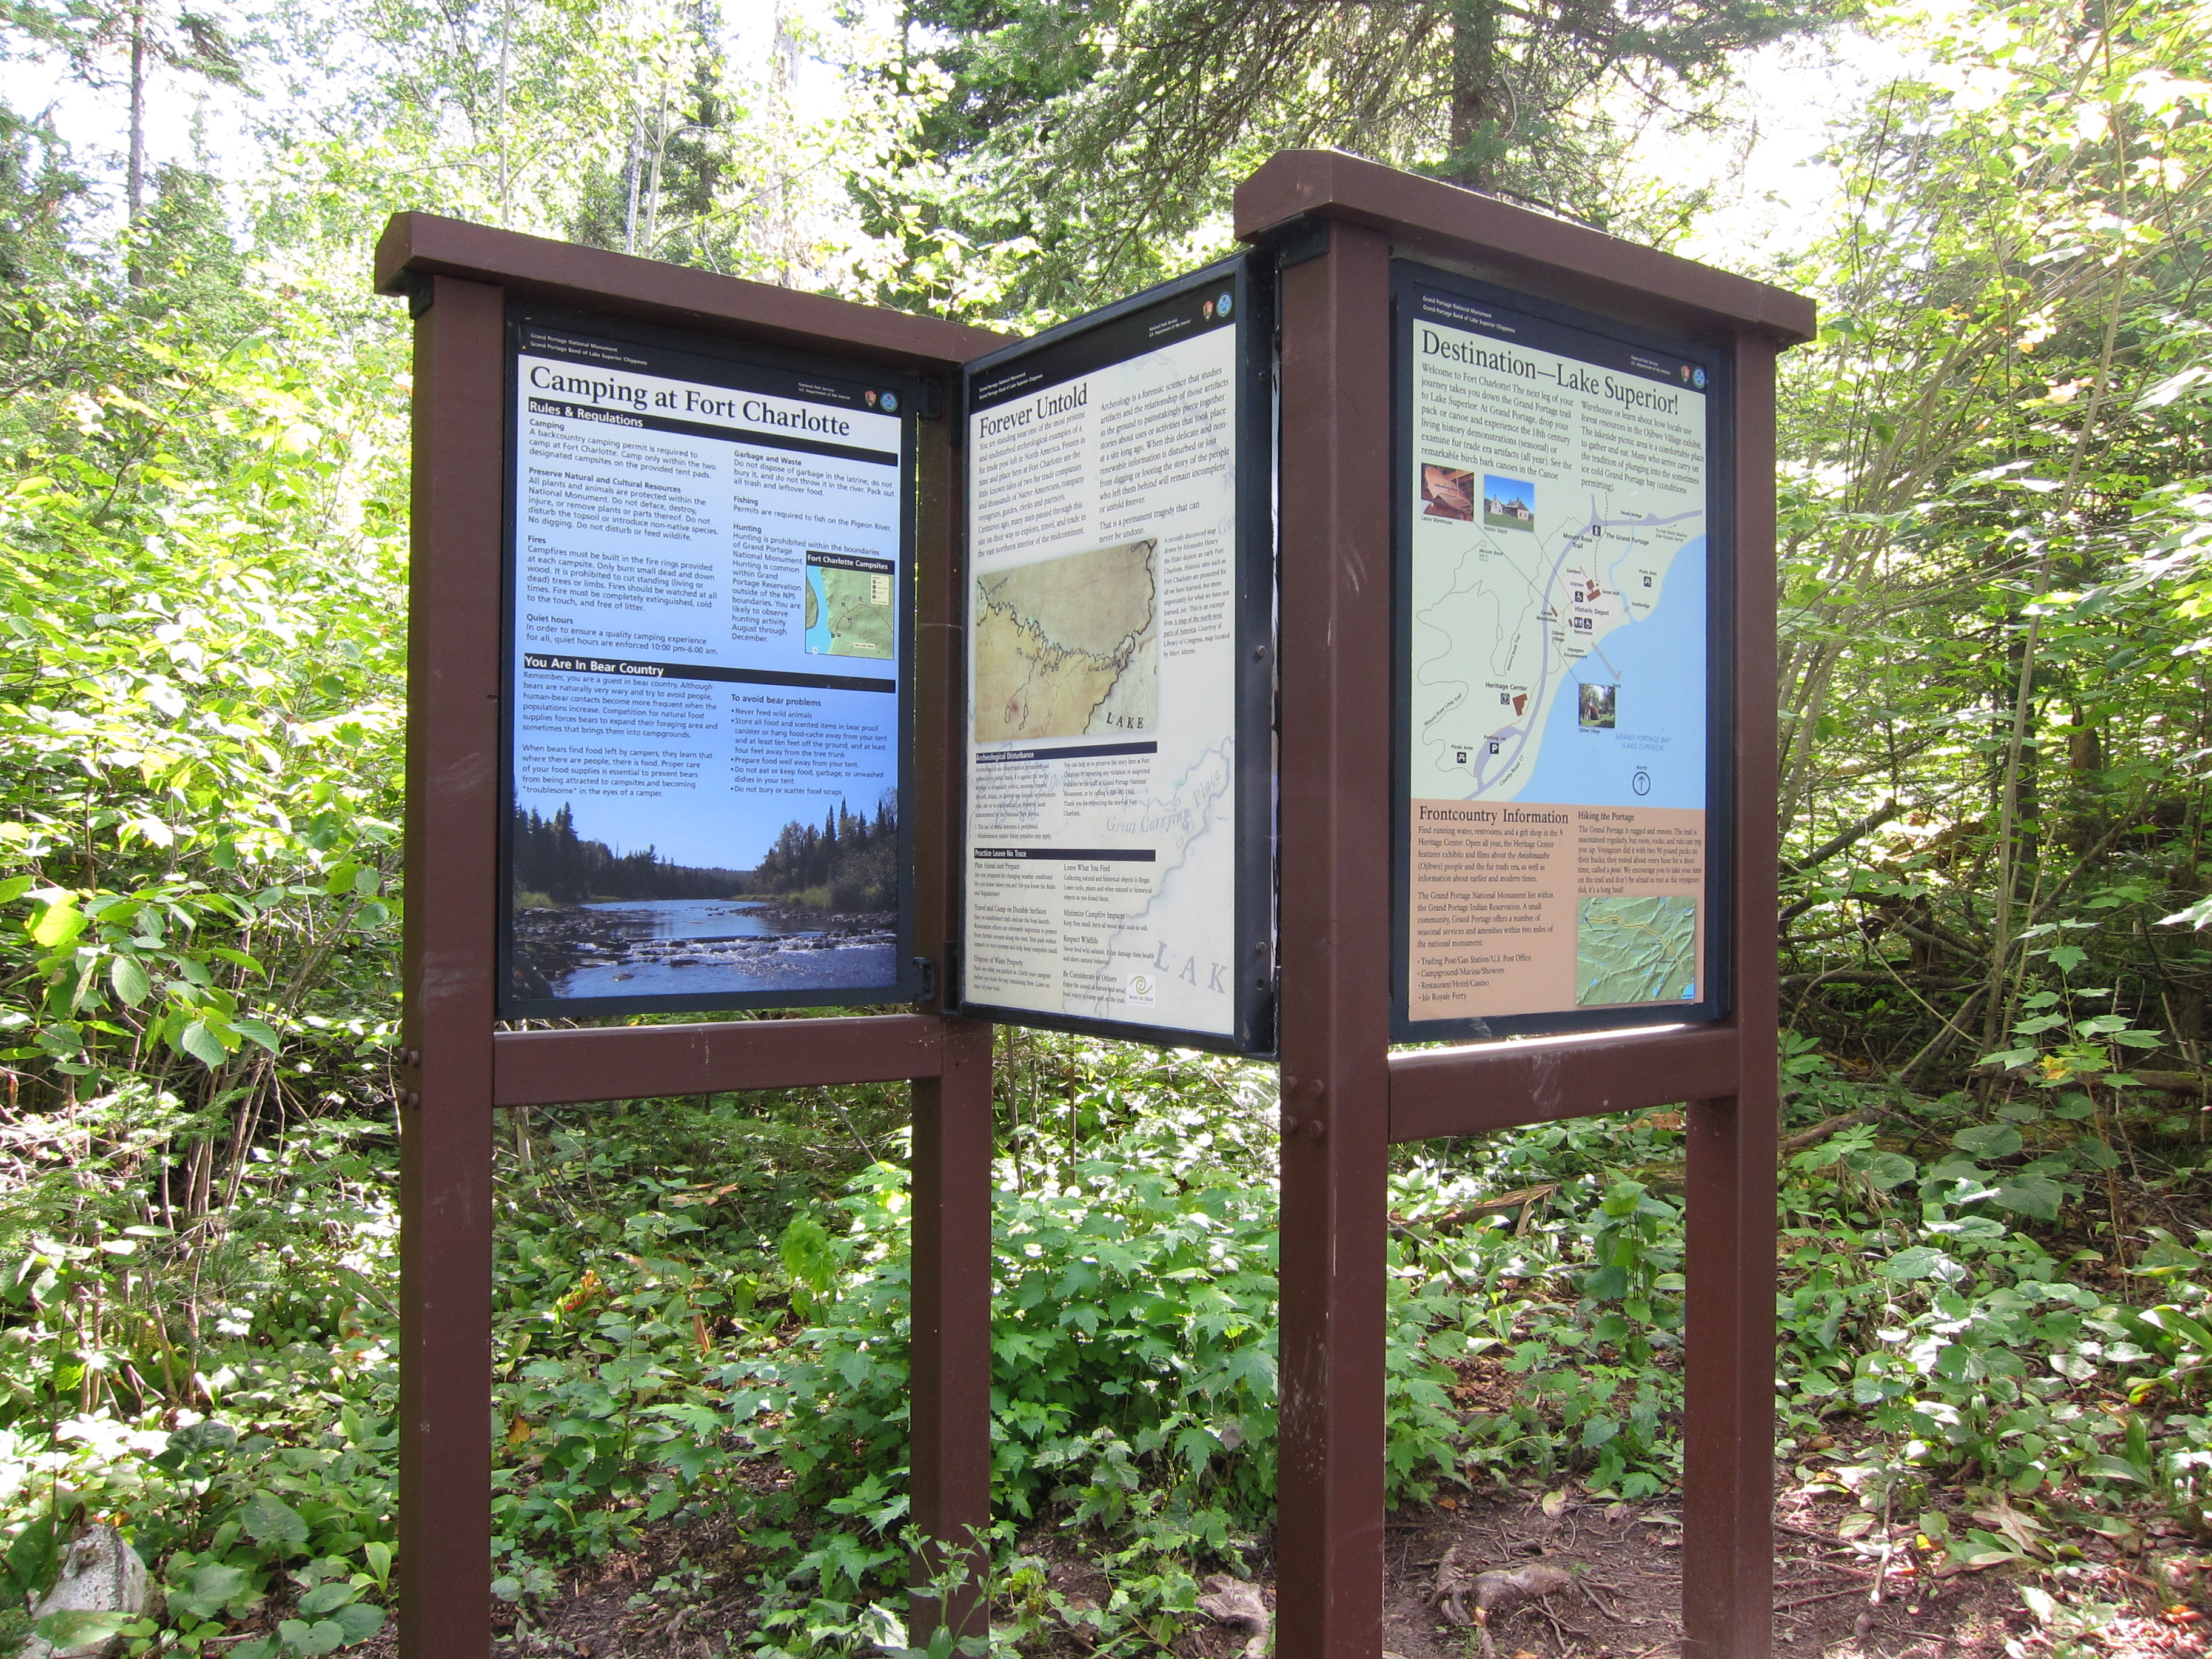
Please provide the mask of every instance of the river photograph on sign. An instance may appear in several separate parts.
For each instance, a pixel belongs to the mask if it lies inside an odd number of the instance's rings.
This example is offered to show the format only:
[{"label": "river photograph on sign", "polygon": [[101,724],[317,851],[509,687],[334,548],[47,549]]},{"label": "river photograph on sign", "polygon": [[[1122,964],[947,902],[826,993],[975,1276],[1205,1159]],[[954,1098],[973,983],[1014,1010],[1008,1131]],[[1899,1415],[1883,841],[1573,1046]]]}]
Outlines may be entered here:
[{"label": "river photograph on sign", "polygon": [[856,1002],[898,994],[903,984],[904,840],[899,810],[910,550],[908,383],[750,354],[743,361],[556,313],[521,311],[510,320],[513,414],[508,639],[510,821],[507,828],[502,1006],[511,1014]]},{"label": "river photograph on sign", "polygon": [[1717,1017],[1720,996],[1707,964],[1716,863],[1707,841],[1713,792],[1711,505],[1717,364],[1692,349],[1635,343],[1460,279],[1401,264],[1397,276],[1399,515],[1400,1024],[1405,1031],[1484,1033]]},{"label": "river photograph on sign", "polygon": [[1244,774],[1265,749],[1252,735],[1255,686],[1243,646],[1267,586],[1250,576],[1252,509],[1244,498],[1264,472],[1241,455],[1253,406],[1247,283],[1241,260],[1200,273],[970,366],[966,465],[969,509],[965,933],[959,979],[963,1006],[1002,1018],[1251,1049],[1258,1040],[1251,935],[1269,916],[1265,876],[1250,869],[1255,791]]}]

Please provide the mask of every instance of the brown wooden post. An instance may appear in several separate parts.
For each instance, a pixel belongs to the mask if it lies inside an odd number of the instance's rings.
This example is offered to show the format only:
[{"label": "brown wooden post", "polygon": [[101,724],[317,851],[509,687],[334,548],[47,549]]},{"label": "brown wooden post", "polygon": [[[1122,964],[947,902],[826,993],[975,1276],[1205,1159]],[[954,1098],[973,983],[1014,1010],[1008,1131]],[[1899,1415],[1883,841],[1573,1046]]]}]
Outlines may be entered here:
[{"label": "brown wooden post", "polygon": [[1383,1582],[1390,799],[1390,319],[1388,235],[1338,222],[1326,252],[1282,272],[1281,752],[1280,787],[1282,1113],[1278,1599],[1279,1651],[1285,1659],[1377,1659]]},{"label": "brown wooden post", "polygon": [[[911,1388],[911,1511],[915,1524],[930,1545],[916,1561],[909,1627],[912,1644],[921,1647],[941,1625],[959,1635],[979,1633],[977,1584],[986,1553],[967,1547],[990,1518],[992,1151],[992,1025],[975,1020],[948,1020],[944,1073],[914,1084]],[[952,1562],[965,1564],[969,1576],[943,1604],[919,1588]]]},{"label": "brown wooden post", "polygon": [[[994,1117],[991,1025],[981,1021],[947,1020],[941,1074],[913,1084],[910,1388],[911,1391],[911,1519],[929,1546],[914,1561],[908,1640],[923,1647],[939,1627],[975,1634],[984,1553],[965,1547],[989,1521]],[[957,546],[960,517],[957,379],[949,375],[941,421],[921,427],[917,469],[917,608],[914,819],[916,875],[915,949],[938,963],[938,985],[928,1006],[942,1008],[947,941],[957,937],[959,886],[953,851],[962,845],[957,769],[963,753],[965,567]],[[930,1579],[954,1563],[966,1565],[969,1577],[946,1600],[919,1592]]]},{"label": "brown wooden post", "polygon": [[1692,1101],[1687,1111],[1684,1614],[1685,1659],[1766,1659],[1771,1649],[1777,1139],[1778,1111],[1778,1001],[1774,965],[1776,802],[1775,345],[1741,333],[1735,338],[1736,569],[1735,575],[1735,926],[1740,974],[1735,996],[1740,1075],[1735,1097]]},{"label": "brown wooden post", "polygon": [[411,1659],[482,1659],[489,1648],[494,954],[495,918],[504,294],[497,286],[438,276],[420,280],[415,369],[404,898],[401,1160],[398,1642]]}]

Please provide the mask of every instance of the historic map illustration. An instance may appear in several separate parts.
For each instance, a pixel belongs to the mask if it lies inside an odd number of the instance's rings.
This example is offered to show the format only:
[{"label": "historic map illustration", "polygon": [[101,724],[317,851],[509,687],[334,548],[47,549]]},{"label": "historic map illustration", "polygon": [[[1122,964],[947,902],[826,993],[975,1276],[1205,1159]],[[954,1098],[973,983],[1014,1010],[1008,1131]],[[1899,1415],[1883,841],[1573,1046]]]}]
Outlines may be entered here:
[{"label": "historic map illustration", "polygon": [[1104,734],[1151,738],[1158,726],[1158,597],[1157,542],[1147,538],[977,576],[974,683],[975,740],[981,744]]}]

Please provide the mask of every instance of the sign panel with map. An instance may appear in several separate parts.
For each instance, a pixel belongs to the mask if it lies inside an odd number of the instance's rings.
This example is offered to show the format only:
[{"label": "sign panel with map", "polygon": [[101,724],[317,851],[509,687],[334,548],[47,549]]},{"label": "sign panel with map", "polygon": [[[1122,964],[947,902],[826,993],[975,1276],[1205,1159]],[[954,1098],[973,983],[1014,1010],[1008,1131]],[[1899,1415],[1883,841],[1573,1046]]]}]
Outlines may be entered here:
[{"label": "sign panel with map", "polygon": [[1262,295],[1243,259],[1212,267],[969,365],[966,422],[969,523],[965,896],[957,984],[963,1008],[989,1018],[1255,1054],[1272,1047],[1271,639],[1267,325],[1252,314]]},{"label": "sign panel with map", "polygon": [[1716,1019],[1725,1012],[1726,737],[1726,525],[1717,516],[1716,459],[1727,455],[1723,360],[1692,343],[1663,341],[1451,274],[1401,262],[1395,271],[1398,586],[1395,1035],[1407,1041]]},{"label": "sign panel with map", "polygon": [[591,317],[518,307],[510,313],[504,858],[500,1012],[507,1018],[877,1002],[909,996],[909,859],[899,793],[908,744],[914,382],[849,362],[817,362]]}]

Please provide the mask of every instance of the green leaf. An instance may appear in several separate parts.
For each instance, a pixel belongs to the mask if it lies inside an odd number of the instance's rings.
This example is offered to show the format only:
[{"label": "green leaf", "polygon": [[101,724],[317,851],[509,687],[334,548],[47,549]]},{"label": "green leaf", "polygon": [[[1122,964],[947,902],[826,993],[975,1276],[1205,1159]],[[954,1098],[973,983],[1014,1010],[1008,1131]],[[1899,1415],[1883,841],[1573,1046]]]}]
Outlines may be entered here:
[{"label": "green leaf", "polygon": [[177,1047],[191,1057],[197,1059],[211,1069],[217,1069],[228,1061],[229,1052],[204,1020],[194,1019],[186,1024],[174,1039]]},{"label": "green leaf", "polygon": [[331,1618],[342,1629],[345,1644],[350,1645],[366,1640],[380,1630],[386,1621],[386,1614],[381,1608],[366,1602],[355,1601],[337,1609]]},{"label": "green leaf", "polygon": [[76,939],[87,926],[87,918],[78,908],[76,900],[74,896],[49,906],[26,926],[34,943],[48,950],[57,949]]},{"label": "green leaf", "polygon": [[1953,1138],[1953,1144],[1978,1158],[1996,1158],[2008,1156],[2020,1151],[2023,1143],[2018,1130],[2008,1124],[1998,1123],[1972,1126],[1958,1132]]},{"label": "green leaf", "polygon": [[257,1490],[246,1502],[240,1519],[244,1530],[258,1542],[297,1549],[305,1547],[309,1535],[307,1523],[299,1513],[271,1492]]},{"label": "green leaf", "polygon": [[2200,1322],[2172,1305],[2161,1305],[2146,1311],[2142,1316],[2145,1322],[2190,1344],[2201,1354],[2212,1354],[2212,1334]]},{"label": "green leaf", "polygon": [[120,1610],[67,1609],[46,1615],[35,1623],[36,1634],[60,1650],[102,1644],[120,1634],[138,1615]]},{"label": "green leaf", "polygon": [[347,1642],[343,1627],[334,1620],[319,1620],[311,1625],[297,1619],[283,1620],[279,1625],[278,1634],[288,1649],[313,1659],[333,1651]]},{"label": "green leaf", "polygon": [[229,1021],[231,1027],[241,1036],[256,1043],[272,1054],[279,1053],[282,1041],[271,1028],[258,1018],[240,1017]]},{"label": "green leaf", "polygon": [[1995,1201],[2004,1208],[2039,1219],[2056,1220],[2064,1193],[2059,1183],[2044,1176],[2022,1174],[2012,1176],[1997,1186]]},{"label": "green leaf", "polygon": [[304,1616],[313,1619],[342,1607],[355,1599],[356,1592],[350,1584],[343,1581],[334,1581],[317,1585],[301,1595],[297,1604],[298,1611]]},{"label": "green leaf", "polygon": [[1900,1282],[1911,1282],[1930,1279],[1955,1277],[1956,1265],[1943,1252],[1927,1246],[1912,1246],[1896,1253],[1883,1262],[1880,1269],[1884,1276]]},{"label": "green leaf", "polygon": [[2081,947],[2070,945],[2063,945],[2053,948],[2046,953],[2050,961],[2063,973],[2069,973],[2087,960],[2087,953]]},{"label": "green leaf", "polygon": [[1878,1190],[1887,1191],[1913,1178],[1917,1173],[1917,1166],[1911,1158],[1893,1152],[1877,1150],[1869,1155],[1860,1173]]},{"label": "green leaf", "polygon": [[2080,1467],[2084,1474],[2103,1479],[2124,1480],[2140,1486],[2150,1484],[2144,1472],[2123,1458],[2109,1454],[2096,1454],[2084,1458]]},{"label": "green leaf", "polygon": [[149,977],[143,965],[134,957],[118,954],[112,959],[109,974],[110,981],[119,1000],[126,1006],[136,1006],[146,998],[151,988]]},{"label": "green leaf", "polygon": [[213,1618],[220,1609],[248,1590],[252,1578],[243,1569],[213,1561],[193,1567],[184,1587],[170,1586],[167,1594],[168,1606],[173,1612],[182,1612],[203,1620]]},{"label": "green leaf", "polygon": [[2092,1168],[2101,1170],[2113,1169],[2120,1161],[2119,1156],[2103,1142],[2092,1135],[2081,1135],[2075,1141],[2072,1151],[2077,1161]]},{"label": "green leaf", "polygon": [[2130,1271],[2143,1275],[2169,1275],[2196,1271],[2204,1266],[2207,1259],[2203,1254],[2182,1245],[2167,1234],[2154,1231],[2153,1241],[2144,1250]]}]

